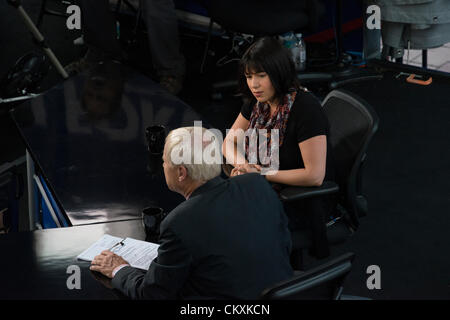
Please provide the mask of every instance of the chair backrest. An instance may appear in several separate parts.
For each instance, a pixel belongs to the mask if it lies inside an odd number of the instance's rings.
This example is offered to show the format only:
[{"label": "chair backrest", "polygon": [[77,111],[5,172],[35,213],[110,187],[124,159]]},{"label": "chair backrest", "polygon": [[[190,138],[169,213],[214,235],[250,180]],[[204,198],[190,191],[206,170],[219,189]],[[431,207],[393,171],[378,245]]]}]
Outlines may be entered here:
[{"label": "chair backrest", "polygon": [[321,16],[324,10],[321,1],[313,0],[285,0],[281,1],[265,0],[214,0],[208,2],[206,5],[210,17],[224,28],[231,31],[259,36],[272,35],[278,35],[290,31],[301,29],[315,29],[319,16]]},{"label": "chair backrest", "polygon": [[322,104],[330,124],[330,141],[335,162],[337,183],[339,184],[341,192],[340,197],[340,204],[346,209],[350,216],[355,227],[358,227],[358,217],[361,216],[357,199],[361,192],[359,189],[361,184],[359,180],[361,179],[360,170],[365,159],[368,146],[372,138],[378,127],[379,119],[376,113],[369,104],[354,94],[344,90],[334,90],[327,95]]},{"label": "chair backrest", "polygon": [[290,279],[277,284],[264,290],[261,295],[261,299],[278,300],[338,300],[342,293],[343,283],[346,277],[351,270],[352,264],[354,257],[354,253],[347,253],[317,267],[295,276]]}]

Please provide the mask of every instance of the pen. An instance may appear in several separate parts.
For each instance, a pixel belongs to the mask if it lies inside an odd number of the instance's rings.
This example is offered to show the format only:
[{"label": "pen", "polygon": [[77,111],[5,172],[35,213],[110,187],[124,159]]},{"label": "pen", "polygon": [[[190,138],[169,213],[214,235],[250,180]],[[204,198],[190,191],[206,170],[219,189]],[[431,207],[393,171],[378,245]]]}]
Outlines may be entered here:
[{"label": "pen", "polygon": [[119,242],[118,242],[112,246],[109,250],[110,251],[119,245],[123,246],[124,244],[124,240],[126,239],[123,239]]}]

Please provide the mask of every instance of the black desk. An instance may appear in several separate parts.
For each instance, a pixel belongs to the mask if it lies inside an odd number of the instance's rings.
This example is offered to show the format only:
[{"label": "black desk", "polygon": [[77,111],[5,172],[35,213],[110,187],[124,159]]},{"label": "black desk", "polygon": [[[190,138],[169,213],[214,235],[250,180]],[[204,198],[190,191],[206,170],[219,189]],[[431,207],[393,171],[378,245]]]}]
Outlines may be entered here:
[{"label": "black desk", "polygon": [[[13,110],[11,114],[26,144],[29,155],[28,159],[33,161],[44,189],[48,188],[48,194],[53,207],[66,226],[125,220],[138,217],[142,209],[149,205],[157,205],[169,211],[184,200],[181,196],[168,190],[162,170],[153,175],[148,172],[148,155],[145,134],[145,128],[150,125],[159,124],[166,126],[167,131],[183,126],[193,126],[195,120],[201,120],[200,116],[191,108],[176,97],[171,95],[148,78],[134,73],[114,63],[106,63],[95,68],[92,72],[69,79],[59,86]],[[30,213],[31,221],[39,211],[37,204],[43,202],[30,197],[30,207],[35,211]],[[29,186],[40,182],[33,180],[33,171],[29,170]],[[30,222],[31,231],[35,226]],[[35,190],[31,190],[28,194],[33,194]]]},{"label": "black desk", "polygon": [[[2,255],[0,266],[0,300],[7,299],[115,299],[123,298],[114,290],[108,289],[94,276],[100,276],[100,274],[89,271],[90,262],[77,261],[76,257],[104,234],[108,234],[121,237],[130,237],[143,240],[145,235],[141,220],[132,220],[127,221],[98,224],[94,225],[32,231],[33,232],[12,233],[5,235],[0,235],[0,251]],[[67,279],[72,275],[67,273],[67,268],[71,265],[76,265],[80,267],[81,273],[81,289],[69,290],[66,285]]]}]

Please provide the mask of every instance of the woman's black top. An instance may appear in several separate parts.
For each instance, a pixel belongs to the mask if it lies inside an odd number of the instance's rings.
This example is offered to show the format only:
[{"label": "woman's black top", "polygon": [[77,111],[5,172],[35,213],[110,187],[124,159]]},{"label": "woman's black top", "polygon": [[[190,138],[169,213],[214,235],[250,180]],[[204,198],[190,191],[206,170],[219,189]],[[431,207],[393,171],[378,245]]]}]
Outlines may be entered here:
[{"label": "woman's black top", "polygon": [[[327,156],[325,180],[330,180],[334,181],[334,170],[332,154],[329,139],[329,123],[320,103],[312,93],[298,90],[295,100],[290,112],[283,143],[279,150],[280,170],[286,170],[304,168],[304,164],[300,149],[298,144],[315,136],[323,135],[327,135]],[[256,101],[253,100],[249,103],[244,103],[241,109],[241,113],[248,121]]]}]

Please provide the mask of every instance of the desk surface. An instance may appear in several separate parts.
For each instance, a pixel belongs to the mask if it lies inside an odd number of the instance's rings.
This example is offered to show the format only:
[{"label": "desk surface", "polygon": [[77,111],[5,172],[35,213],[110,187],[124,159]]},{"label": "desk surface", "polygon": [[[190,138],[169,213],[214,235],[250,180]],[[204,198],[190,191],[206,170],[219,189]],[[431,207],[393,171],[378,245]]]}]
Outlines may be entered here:
[{"label": "desk surface", "polygon": [[43,95],[25,103],[11,112],[13,118],[37,166],[49,187],[61,210],[72,225],[79,225],[110,221],[118,221],[138,217],[145,206],[157,205],[168,211],[184,200],[181,196],[168,190],[160,164],[154,165],[158,170],[152,174],[148,170],[149,160],[145,135],[145,127],[156,124],[166,126],[166,133],[173,129],[183,126],[194,126],[194,121],[202,119],[194,110],[176,97],[171,95],[145,76],[138,75],[115,63],[105,63],[98,66],[88,73],[71,78]]},{"label": "desk surface", "polygon": [[[0,251],[2,255],[0,266],[0,300],[7,299],[115,299],[123,297],[114,290],[108,289],[95,277],[100,275],[89,270],[90,263],[76,260],[77,256],[105,234],[121,237],[129,237],[142,240],[146,238],[141,220],[124,221],[65,228],[39,230],[30,232],[12,233],[0,236]],[[80,267],[81,273],[81,289],[68,290],[66,283],[71,274],[67,273],[67,268],[71,265],[76,265]]]}]

